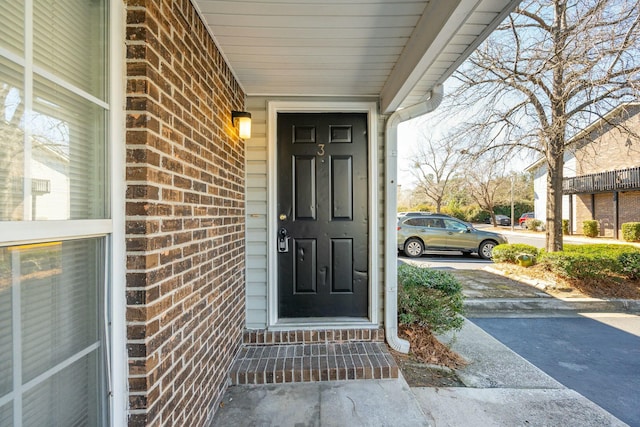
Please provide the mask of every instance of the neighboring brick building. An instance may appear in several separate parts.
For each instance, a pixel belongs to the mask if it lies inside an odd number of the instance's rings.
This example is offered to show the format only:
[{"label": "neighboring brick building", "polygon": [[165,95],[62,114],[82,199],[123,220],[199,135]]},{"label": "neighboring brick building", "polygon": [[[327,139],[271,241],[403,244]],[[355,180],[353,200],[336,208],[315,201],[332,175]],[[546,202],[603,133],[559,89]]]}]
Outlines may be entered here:
[{"label": "neighboring brick building", "polygon": [[[600,235],[617,238],[621,237],[621,227],[623,223],[640,221],[640,132],[640,103],[621,105],[574,137],[565,157],[563,189],[563,218],[570,219],[572,233],[581,234],[583,221],[595,219],[600,223]],[[527,168],[534,173],[535,209],[535,217],[544,221],[546,214],[546,166],[540,161]]]}]

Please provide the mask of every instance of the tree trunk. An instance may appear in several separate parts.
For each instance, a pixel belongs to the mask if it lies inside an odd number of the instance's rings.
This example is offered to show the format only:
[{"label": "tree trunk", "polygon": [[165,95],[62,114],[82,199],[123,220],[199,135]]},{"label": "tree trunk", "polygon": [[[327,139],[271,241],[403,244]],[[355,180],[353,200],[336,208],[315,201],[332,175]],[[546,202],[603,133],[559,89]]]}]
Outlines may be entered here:
[{"label": "tree trunk", "polygon": [[548,170],[547,179],[547,198],[546,221],[546,250],[550,252],[563,251],[562,218],[562,191],[564,156],[564,148],[562,143],[555,141],[550,145],[547,161]]}]

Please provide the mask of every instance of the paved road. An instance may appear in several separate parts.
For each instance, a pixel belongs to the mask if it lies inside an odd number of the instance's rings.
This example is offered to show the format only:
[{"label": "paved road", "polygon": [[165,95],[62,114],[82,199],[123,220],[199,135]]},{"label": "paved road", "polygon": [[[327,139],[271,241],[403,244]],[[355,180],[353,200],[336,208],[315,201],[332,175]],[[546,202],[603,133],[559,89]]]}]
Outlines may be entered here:
[{"label": "paved road", "polygon": [[575,390],[631,426],[640,427],[640,317],[630,315],[600,314],[573,318],[482,318],[470,319],[477,325],[542,370],[564,385]]},{"label": "paved road", "polygon": [[444,270],[457,269],[471,270],[480,269],[493,263],[492,261],[482,259],[475,254],[467,257],[458,252],[429,252],[418,258],[411,258],[400,255],[397,257],[400,261],[413,264],[418,266]]}]

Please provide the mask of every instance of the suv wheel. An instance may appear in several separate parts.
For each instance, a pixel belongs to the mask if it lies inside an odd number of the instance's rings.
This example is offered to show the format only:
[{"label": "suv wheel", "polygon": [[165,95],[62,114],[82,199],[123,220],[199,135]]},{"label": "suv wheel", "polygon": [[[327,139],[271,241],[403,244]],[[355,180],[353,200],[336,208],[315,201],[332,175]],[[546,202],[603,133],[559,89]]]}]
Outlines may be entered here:
[{"label": "suv wheel", "polygon": [[418,239],[414,238],[409,238],[405,243],[404,247],[404,251],[406,255],[412,258],[420,257],[424,251],[424,247],[422,243]]},{"label": "suv wheel", "polygon": [[496,246],[496,243],[492,241],[484,241],[480,246],[478,252],[479,256],[484,259],[491,259],[492,255],[493,248]]}]

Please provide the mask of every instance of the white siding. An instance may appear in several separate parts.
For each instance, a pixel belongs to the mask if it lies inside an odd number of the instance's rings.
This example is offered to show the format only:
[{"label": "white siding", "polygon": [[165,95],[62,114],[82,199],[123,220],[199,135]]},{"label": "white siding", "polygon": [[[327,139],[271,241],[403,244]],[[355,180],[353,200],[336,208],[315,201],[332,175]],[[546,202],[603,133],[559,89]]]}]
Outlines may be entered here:
[{"label": "white siding", "polygon": [[[246,204],[247,208],[246,253],[247,277],[246,304],[247,310],[246,325],[247,329],[267,328],[268,286],[267,236],[268,218],[268,199],[270,190],[268,186],[268,156],[267,143],[268,139],[267,108],[268,97],[248,97],[246,108],[252,115],[252,138],[247,141],[246,162]],[[378,201],[377,210],[379,229],[379,248],[380,258],[377,263],[379,283],[378,287],[379,299],[379,319],[383,319],[384,235],[384,154],[384,118],[380,116],[378,127],[378,169],[369,173],[378,175]],[[345,101],[341,99],[327,99],[327,102]],[[305,101],[317,101],[317,98],[305,99]],[[350,101],[362,101],[360,98]],[[286,100],[278,97],[279,101]]]},{"label": "white siding", "polygon": [[534,171],[534,208],[535,218],[540,219],[544,223],[546,220],[546,208],[547,186],[547,170],[546,165],[540,167]]},{"label": "white siding", "polygon": [[267,173],[268,167],[266,111],[266,103],[264,99],[256,98],[248,98],[246,108],[252,115],[252,138],[247,141],[246,160],[247,164],[246,189],[247,218],[246,227],[247,286],[246,293],[246,328],[265,328],[267,323],[267,249],[266,245],[268,185]]},{"label": "white siding", "polygon": [[[546,219],[547,178],[547,166],[543,163],[538,168],[533,171],[534,175],[534,206],[535,218],[539,219],[544,223]],[[576,157],[571,153],[565,153],[563,173],[563,177],[576,177]],[[569,196],[563,196],[562,209],[562,219],[569,219],[570,210],[569,201]],[[574,217],[572,220],[575,232],[575,197],[574,200]]]}]

